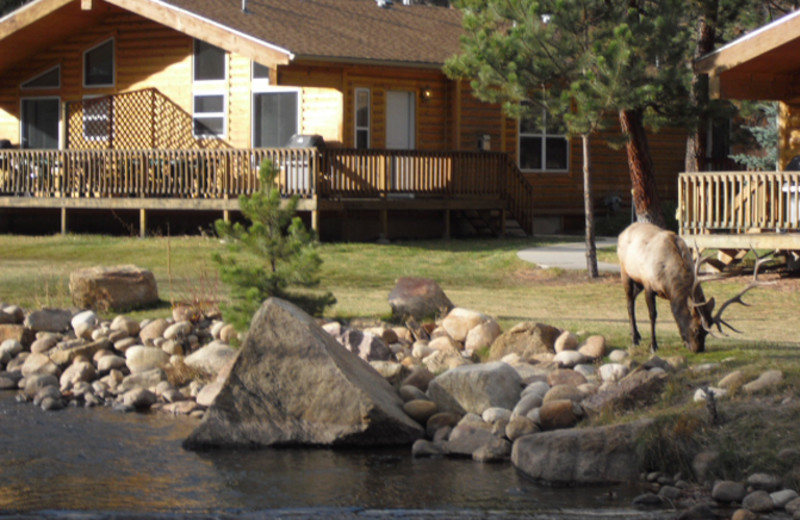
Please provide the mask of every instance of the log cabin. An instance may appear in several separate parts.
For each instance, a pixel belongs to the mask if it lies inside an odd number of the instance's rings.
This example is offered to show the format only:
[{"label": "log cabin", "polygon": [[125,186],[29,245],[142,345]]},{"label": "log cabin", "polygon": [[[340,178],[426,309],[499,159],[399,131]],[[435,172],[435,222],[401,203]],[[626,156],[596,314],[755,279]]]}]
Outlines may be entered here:
[{"label": "log cabin", "polygon": [[708,76],[710,96],[723,99],[779,102],[779,160],[775,170],[739,172],[717,171],[679,175],[679,227],[684,238],[702,248],[719,249],[723,264],[735,262],[751,248],[775,250],[784,255],[791,269],[800,269],[800,157],[800,37],[800,10],[794,12],[753,31],[702,58],[695,63],[695,71]]},{"label": "log cabin", "polygon": [[[300,213],[323,239],[342,240],[406,237],[440,237],[486,230],[500,234],[581,230],[583,209],[580,146],[559,134],[505,117],[499,106],[480,102],[471,93],[468,78],[452,81],[441,72],[446,58],[460,51],[461,13],[451,8],[365,0],[35,0],[0,20],[0,167],[0,231],[105,231],[110,222],[139,234],[184,230],[220,217],[237,218],[238,196],[258,189],[257,165],[269,158],[279,169],[282,194],[300,196]],[[594,186],[599,212],[604,199],[617,197],[629,206],[630,186],[624,150],[610,148],[602,138],[593,140]],[[661,199],[674,201],[685,141],[683,132],[664,130],[651,143]]]}]

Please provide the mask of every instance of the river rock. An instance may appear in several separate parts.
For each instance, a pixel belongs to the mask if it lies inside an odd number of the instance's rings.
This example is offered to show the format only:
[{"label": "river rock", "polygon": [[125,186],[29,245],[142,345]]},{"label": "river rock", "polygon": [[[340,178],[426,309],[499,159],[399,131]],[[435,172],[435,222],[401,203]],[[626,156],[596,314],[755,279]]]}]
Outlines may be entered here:
[{"label": "river rock", "polygon": [[412,446],[412,457],[429,457],[443,455],[447,453],[446,447],[443,443],[435,442],[425,439],[417,439]]},{"label": "river rock", "polygon": [[21,342],[16,339],[7,339],[7,340],[0,342],[0,354],[8,354],[9,359],[14,357],[18,354],[23,351],[23,346]]},{"label": "river rock", "polygon": [[388,301],[391,308],[393,317],[397,320],[405,320],[408,316],[419,320],[439,314],[444,314],[450,311],[454,306],[439,285],[433,279],[416,277],[401,277],[397,281],[395,286],[388,296]]},{"label": "river rock", "polygon": [[554,352],[554,343],[562,331],[554,327],[540,323],[524,322],[516,325],[496,339],[490,348],[489,361],[499,360],[509,353],[517,353],[523,361],[531,361],[536,354]]},{"label": "river rock", "polygon": [[623,379],[627,375],[629,371],[628,367],[620,363],[607,363],[600,366],[599,370],[599,374],[602,381],[617,382]]},{"label": "river rock", "polygon": [[24,322],[24,326],[35,332],[45,331],[46,332],[62,332],[70,329],[70,322],[72,318],[72,312],[62,309],[52,309],[47,308],[30,312],[26,317]]},{"label": "river rock", "polygon": [[[759,520],[759,515],[753,512],[746,509],[738,509],[734,511],[729,520]],[[717,516],[712,513],[712,515],[703,518],[708,518],[712,520],[716,520]]]},{"label": "river rock", "polygon": [[192,333],[194,327],[191,321],[182,321],[181,322],[177,322],[170,325],[165,329],[161,336],[165,339],[170,340],[180,340],[185,338]]},{"label": "river rock", "polygon": [[498,323],[494,320],[490,318],[485,321],[470,329],[464,341],[464,346],[465,350],[475,350],[491,346],[496,339],[500,336],[502,332]]},{"label": "river rock", "polygon": [[524,435],[527,435],[540,432],[541,430],[537,423],[527,416],[513,416],[508,423],[505,430],[506,437],[513,442]]},{"label": "river rock", "polygon": [[753,473],[747,477],[747,485],[753,489],[758,490],[764,490],[768,492],[772,492],[781,489],[782,485],[781,478],[777,475],[766,473]]},{"label": "river rock", "polygon": [[402,386],[409,385],[414,386],[424,392],[426,391],[431,381],[435,378],[434,374],[424,367],[416,367],[411,372],[402,382]]},{"label": "river rock", "polygon": [[[165,373],[161,368],[156,368],[150,370],[126,376],[119,382],[119,390],[122,392],[137,388],[154,388],[162,381],[168,380]],[[113,376],[117,371],[112,370],[109,375]],[[108,385],[113,388],[116,385],[110,384]]]},{"label": "river rock", "polygon": [[711,497],[716,501],[725,503],[740,502],[746,496],[747,491],[744,485],[739,482],[726,480],[722,480],[715,483],[712,489]]},{"label": "river rock", "polygon": [[136,336],[140,331],[140,323],[132,318],[124,315],[118,315],[110,322],[109,329],[112,331],[122,331],[128,336]]},{"label": "river rock", "polygon": [[152,370],[166,367],[169,361],[169,355],[160,348],[152,347],[148,347],[139,345],[131,347],[125,351],[126,363],[132,374],[136,374]]},{"label": "river rock", "polygon": [[764,513],[772,511],[774,508],[773,502],[768,492],[764,490],[756,490],[744,497],[742,501],[742,507],[756,513]]},{"label": "river rock", "polygon": [[441,325],[450,337],[454,340],[460,342],[464,342],[470,330],[476,327],[482,323],[489,320],[489,317],[479,312],[463,308],[457,307],[449,312],[442,321]]},{"label": "river rock", "polygon": [[45,354],[35,353],[31,353],[25,360],[21,368],[21,372],[24,377],[34,374],[46,374],[55,376],[59,376],[59,369],[57,365],[51,361],[50,357]]},{"label": "river rock", "polygon": [[53,386],[57,391],[59,382],[56,377],[50,374],[32,374],[24,378],[24,387],[23,391],[26,396],[33,398],[39,391],[48,386]]},{"label": "river rock", "polygon": [[579,364],[587,362],[587,358],[577,351],[575,350],[563,350],[555,355],[553,361],[562,367],[568,368],[572,368]]},{"label": "river rock", "polygon": [[82,356],[88,359],[92,359],[96,353],[102,350],[111,350],[112,346],[109,340],[103,338],[89,343],[79,342],[74,345],[64,344],[50,350],[48,354],[53,362],[62,367],[66,366],[72,363],[77,357]]},{"label": "river rock", "polygon": [[99,316],[92,310],[85,310],[73,316],[70,322],[73,329],[77,329],[77,328],[82,326],[86,326],[90,327],[90,330],[94,328],[99,324],[100,320]]},{"label": "river rock", "polygon": [[482,364],[461,366],[448,371],[436,377],[429,385],[427,394],[438,405],[440,410],[461,413],[471,412],[480,415],[489,407],[498,407],[512,409],[520,398],[522,387],[522,381],[517,372],[509,365],[503,362],[493,362]]},{"label": "river rock", "polygon": [[461,353],[453,348],[436,350],[422,360],[423,365],[432,373],[440,373],[448,371],[452,369],[470,364],[470,362],[461,355]]},{"label": "river rock", "polygon": [[76,270],[70,274],[69,287],[73,302],[77,307],[107,310],[123,310],[134,309],[149,306],[158,302],[158,292],[155,277],[151,271],[132,265],[121,265],[123,266],[105,267],[100,266]]},{"label": "river rock", "polygon": [[539,409],[539,419],[538,423],[542,429],[546,431],[564,428],[570,428],[578,423],[583,415],[583,411],[579,405],[568,399],[561,399],[545,402]]},{"label": "river rock", "polygon": [[347,349],[366,361],[385,361],[395,359],[391,350],[381,338],[373,334],[363,332],[357,329],[347,329],[341,336],[340,341]]},{"label": "river rock", "polygon": [[615,482],[629,482],[638,480],[642,464],[636,448],[636,443],[643,428],[652,423],[652,420],[641,420],[628,424],[590,428],[560,430],[519,437],[513,444],[511,460],[515,467],[530,478],[556,484],[605,484]]},{"label": "river rock", "polygon": [[61,374],[60,381],[60,389],[66,389],[78,382],[90,382],[95,379],[97,372],[93,364],[87,361],[77,361],[72,364]]},{"label": "river rock", "polygon": [[554,350],[557,354],[566,351],[573,351],[577,350],[578,344],[578,338],[572,333],[568,331],[563,331],[556,339],[554,343]]},{"label": "river rock", "polygon": [[166,319],[161,318],[154,320],[142,327],[139,333],[139,337],[142,343],[146,345],[151,344],[153,340],[163,337],[164,333],[169,326],[169,323]]},{"label": "river rock", "polygon": [[217,374],[227,365],[231,363],[232,359],[237,355],[238,350],[220,341],[215,340],[192,353],[184,358],[184,363],[188,366],[212,374]]},{"label": "river rock", "polygon": [[402,411],[403,403],[391,385],[366,363],[348,351],[320,327],[313,318],[291,303],[270,297],[255,314],[244,342],[224,386],[207,412],[202,422],[185,441],[186,447],[303,444],[335,446],[410,444],[423,435],[423,429]]},{"label": "river rock", "polygon": [[438,409],[435,403],[428,400],[417,399],[406,402],[403,406],[405,413],[420,424],[425,424],[429,418],[438,412]]},{"label": "river rock", "polygon": [[602,358],[606,353],[606,340],[604,336],[600,335],[594,335],[587,338],[585,342],[578,349],[579,352],[588,358],[593,360]]},{"label": "river rock", "polygon": [[212,405],[215,399],[222,389],[224,382],[222,381],[212,381],[210,384],[204,385],[200,391],[197,394],[195,399],[198,405],[208,407]]},{"label": "river rock", "polygon": [[787,513],[793,515],[797,515],[800,511],[800,498],[796,498],[785,504],[784,508]]},{"label": "river rock", "polygon": [[557,385],[565,385],[578,386],[587,382],[586,377],[572,369],[566,368],[568,369],[561,368],[563,369],[557,369],[550,372],[547,377],[547,382],[551,387]]},{"label": "river rock", "polygon": [[96,361],[97,368],[98,372],[102,373],[106,373],[113,369],[122,369],[126,365],[126,361],[123,357],[111,354],[113,355],[109,355],[103,356]]},{"label": "river rock", "polygon": [[154,392],[144,388],[135,388],[124,393],[121,400],[126,407],[131,407],[138,410],[144,410],[149,408],[158,400]]},{"label": "river rock", "polygon": [[782,509],[789,503],[797,498],[798,498],[798,493],[791,489],[784,489],[770,493],[770,497],[772,500],[775,508]]},{"label": "river rock", "polygon": [[472,454],[472,459],[477,462],[498,462],[507,460],[510,455],[512,446],[510,442],[494,435],[489,441],[476,449]]},{"label": "river rock", "polygon": [[37,338],[30,346],[30,351],[37,353],[44,353],[48,351],[54,347],[59,341],[59,336],[55,334],[46,333]]},{"label": "river rock", "polygon": [[483,446],[491,442],[496,438],[492,431],[491,425],[487,423],[479,416],[473,413],[468,413],[455,426],[450,434],[447,444],[447,450],[450,454],[466,456],[471,456],[477,450]]},{"label": "river rock", "polygon": [[455,426],[461,420],[461,415],[451,412],[439,412],[429,418],[426,424],[426,436],[433,439],[437,431],[443,428],[450,428]]},{"label": "river rock", "polygon": [[584,395],[579,388],[571,385],[560,384],[552,386],[545,396],[542,400],[542,404],[557,400],[569,400],[575,403],[579,403],[583,400]]}]

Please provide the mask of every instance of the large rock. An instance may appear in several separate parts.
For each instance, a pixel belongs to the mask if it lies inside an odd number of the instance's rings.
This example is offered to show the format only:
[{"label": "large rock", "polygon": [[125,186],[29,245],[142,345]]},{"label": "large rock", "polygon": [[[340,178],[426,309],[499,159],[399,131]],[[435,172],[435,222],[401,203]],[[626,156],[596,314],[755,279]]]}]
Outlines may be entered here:
[{"label": "large rock", "polygon": [[185,358],[184,362],[187,366],[207,372],[210,374],[217,374],[235,357],[238,351],[234,348],[224,343],[216,340],[202,347]]},{"label": "large rock", "polygon": [[518,354],[523,361],[531,361],[537,354],[554,352],[554,343],[562,331],[554,327],[540,323],[524,322],[516,325],[496,339],[490,348],[489,360],[498,360],[509,354]]},{"label": "large rock", "polygon": [[29,328],[19,324],[0,324],[0,343],[7,340],[12,339],[20,342],[24,346],[30,346],[35,339],[35,332]]},{"label": "large rock", "polygon": [[50,309],[46,308],[41,310],[33,311],[27,315],[24,322],[25,326],[35,332],[62,332],[68,330],[71,326],[72,312],[62,309]]},{"label": "large rock", "polygon": [[398,279],[395,286],[388,296],[389,303],[395,318],[404,319],[410,316],[418,320],[438,314],[445,314],[453,308],[453,304],[435,281],[427,278],[409,277],[403,277]]},{"label": "large rock", "polygon": [[260,446],[302,444],[331,446],[411,444],[423,435],[423,429],[402,411],[403,402],[394,389],[368,364],[348,351],[318,325],[313,318],[291,303],[275,298],[269,298],[254,316],[242,348],[223,387],[206,413],[204,420],[185,441],[186,447],[219,446]]},{"label": "large rock", "polygon": [[636,444],[637,438],[643,429],[653,421],[642,420],[633,423],[602,427],[559,430],[520,437],[514,442],[511,459],[516,468],[529,477],[539,481],[555,484],[604,484],[616,482],[629,482],[638,480],[641,469],[642,462],[637,454]]},{"label": "large rock", "polygon": [[479,312],[464,308],[456,307],[449,312],[446,317],[442,320],[441,325],[450,337],[456,341],[464,342],[470,330],[489,320],[489,317]]},{"label": "large rock", "polygon": [[583,408],[589,413],[598,414],[606,410],[615,409],[630,409],[650,403],[659,397],[669,377],[663,372],[653,371],[636,371],[619,382],[610,384],[597,393],[586,398],[582,403]]},{"label": "large rock", "polygon": [[465,365],[454,368],[436,377],[428,386],[427,394],[436,403],[440,410],[451,411],[462,414],[470,412],[480,415],[488,408],[497,407],[512,409],[519,400],[523,384],[521,378],[515,369],[506,363],[502,362],[492,362],[487,364]]},{"label": "large rock", "polygon": [[158,293],[155,278],[151,271],[132,265],[108,267],[100,266],[73,271],[70,275],[69,287],[73,302],[77,307],[105,310],[129,310],[149,306],[158,302]]}]

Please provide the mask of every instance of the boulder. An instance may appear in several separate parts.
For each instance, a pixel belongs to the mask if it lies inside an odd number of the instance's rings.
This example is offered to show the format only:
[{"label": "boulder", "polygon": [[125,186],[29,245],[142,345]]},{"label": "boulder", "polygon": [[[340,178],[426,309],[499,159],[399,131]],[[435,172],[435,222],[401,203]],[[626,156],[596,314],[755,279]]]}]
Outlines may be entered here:
[{"label": "boulder", "polygon": [[127,310],[150,306],[158,302],[158,294],[155,277],[151,271],[132,265],[122,265],[111,267],[100,266],[77,270],[70,273],[69,287],[73,302],[77,307],[105,310]]},{"label": "boulder", "polygon": [[159,348],[153,347],[147,347],[139,345],[131,347],[125,351],[126,363],[132,374],[136,374],[166,367],[169,361],[169,355]]},{"label": "boulder", "polygon": [[402,411],[403,404],[395,389],[368,364],[348,351],[320,327],[313,318],[291,303],[270,297],[255,314],[241,349],[222,388],[198,426],[185,441],[186,447],[222,446],[319,445],[326,446],[389,445],[410,444],[423,435],[423,428]]},{"label": "boulder", "polygon": [[499,360],[508,354],[517,353],[523,361],[531,361],[536,354],[554,352],[554,343],[562,331],[554,327],[540,323],[524,322],[516,325],[496,339],[490,348],[489,361]]},{"label": "boulder", "polygon": [[601,427],[561,430],[522,436],[514,442],[511,459],[515,467],[530,478],[554,484],[602,484],[637,481],[641,472],[642,460],[640,460],[636,446],[637,439],[644,428],[653,422],[649,420],[641,420],[633,423]]},{"label": "boulder", "polygon": [[470,329],[464,342],[464,346],[466,350],[474,350],[490,346],[500,336],[502,332],[498,323],[492,319],[488,320]]},{"label": "boulder", "polygon": [[395,286],[390,293],[388,297],[389,304],[392,310],[392,314],[395,319],[405,320],[408,316],[419,320],[439,314],[444,314],[450,311],[454,306],[444,292],[435,281],[427,278],[411,277],[401,277],[397,281]]},{"label": "boulder", "polygon": [[440,410],[461,413],[471,412],[480,415],[488,408],[497,407],[513,409],[520,397],[522,386],[522,380],[516,371],[509,365],[503,362],[489,363],[456,367],[436,377],[429,385],[427,392],[428,396],[438,405]]}]

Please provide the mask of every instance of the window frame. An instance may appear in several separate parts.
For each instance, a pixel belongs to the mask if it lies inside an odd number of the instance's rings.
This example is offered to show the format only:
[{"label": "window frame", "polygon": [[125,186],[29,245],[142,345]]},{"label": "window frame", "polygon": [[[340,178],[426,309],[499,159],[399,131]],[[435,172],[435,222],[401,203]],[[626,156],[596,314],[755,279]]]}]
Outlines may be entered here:
[{"label": "window frame", "polygon": [[23,140],[24,130],[24,126],[26,122],[24,118],[24,105],[25,101],[42,101],[55,100],[58,104],[58,117],[57,146],[55,149],[62,149],[63,129],[62,118],[63,102],[60,95],[41,95],[39,96],[21,96],[19,100],[19,111],[20,115],[19,122],[19,149],[35,149],[24,145]]},{"label": "window frame", "polygon": [[[218,83],[223,83],[228,80],[229,72],[229,53],[225,50],[215,45],[196,38],[192,39],[192,81],[194,85],[212,85]],[[197,59],[197,44],[200,43],[218,48],[223,52],[223,78],[207,79],[202,79],[198,80],[196,77],[197,71],[196,65]]]},{"label": "window frame", "polygon": [[[82,99],[82,132],[85,140],[94,142],[109,141],[113,132],[111,111],[112,107],[111,97],[106,95],[85,95]],[[105,102],[107,109],[104,114],[92,114],[87,118],[87,109],[86,102],[101,98],[105,98]],[[106,127],[107,131],[105,135],[88,135],[86,131],[87,125],[87,121],[90,123],[106,120]]]},{"label": "window frame", "polygon": [[[85,88],[103,88],[114,87],[116,82],[116,50],[115,39],[114,37],[110,37],[85,50],[82,56],[82,86]],[[87,84],[87,56],[86,55],[109,43],[111,44],[111,83],[95,84]]]},{"label": "window frame", "polygon": [[[228,124],[228,101],[226,91],[208,90],[210,91],[194,91],[192,98],[192,134],[195,139],[205,139],[224,138],[227,136]],[[222,121],[222,134],[211,133],[205,134],[198,134],[196,126],[198,118],[209,118],[212,117],[221,117]],[[216,97],[222,97],[222,112],[197,112],[197,97]]]},{"label": "window frame", "polygon": [[[62,85],[61,82],[61,64],[57,64],[39,73],[20,83],[19,89],[24,91],[51,90],[60,89]],[[58,79],[56,86],[26,86],[26,84],[30,83],[50,73],[55,70],[58,71],[57,79]]]},{"label": "window frame", "polygon": [[[566,134],[552,133],[548,133],[547,126],[547,119],[549,115],[543,107],[541,124],[537,126],[538,132],[523,132],[522,129],[523,122],[521,118],[517,122],[517,163],[521,171],[527,173],[569,173],[571,164],[570,166],[571,143],[569,138]],[[522,163],[522,138],[536,138],[540,139],[541,153],[541,163],[539,168],[523,168]],[[565,168],[547,168],[547,139],[560,138],[564,140],[566,145],[565,156]]]},{"label": "window frame", "polygon": [[[358,137],[360,132],[366,132],[366,149],[371,148],[371,118],[372,114],[371,105],[371,89],[366,87],[354,88],[354,117],[353,121],[354,125],[354,148],[360,149],[358,145],[359,141]],[[360,93],[366,95],[367,122],[365,126],[360,126],[358,122],[359,98]]]},{"label": "window frame", "polygon": [[295,121],[296,133],[299,133],[302,127],[302,88],[272,85],[269,78],[254,78],[252,72],[254,67],[251,67],[251,146],[256,149],[256,134],[257,130],[256,111],[257,109],[255,99],[257,95],[261,94],[284,93],[295,93],[297,100],[297,111]]}]

